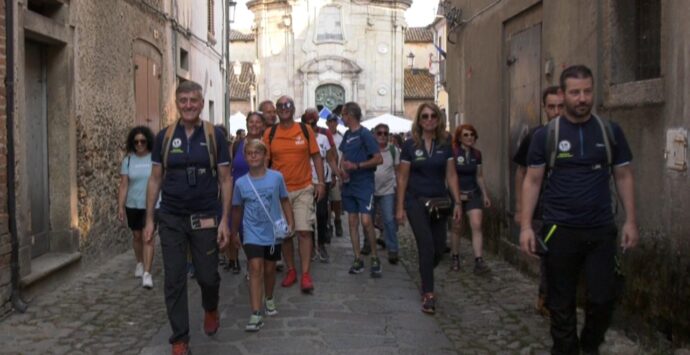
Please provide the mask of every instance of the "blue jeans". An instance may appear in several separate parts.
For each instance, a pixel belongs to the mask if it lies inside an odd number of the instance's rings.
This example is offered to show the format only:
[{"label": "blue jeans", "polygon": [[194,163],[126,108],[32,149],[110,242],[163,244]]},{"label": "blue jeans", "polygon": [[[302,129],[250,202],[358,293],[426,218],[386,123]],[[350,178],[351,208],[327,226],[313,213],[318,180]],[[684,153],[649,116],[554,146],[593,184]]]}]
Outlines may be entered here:
[{"label": "blue jeans", "polygon": [[375,196],[375,209],[381,209],[381,213],[384,226],[384,232],[386,248],[389,252],[398,252],[399,248],[397,233],[397,225],[394,214],[395,210],[395,194],[388,194],[390,195]]}]

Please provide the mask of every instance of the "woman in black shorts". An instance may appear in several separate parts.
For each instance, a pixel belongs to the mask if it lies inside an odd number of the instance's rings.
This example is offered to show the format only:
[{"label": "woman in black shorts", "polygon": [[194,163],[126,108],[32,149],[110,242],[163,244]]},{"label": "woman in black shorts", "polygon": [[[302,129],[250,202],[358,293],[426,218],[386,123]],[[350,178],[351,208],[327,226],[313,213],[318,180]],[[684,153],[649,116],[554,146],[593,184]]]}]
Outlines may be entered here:
[{"label": "woman in black shorts", "polygon": [[[492,206],[490,201],[482,173],[482,159],[481,152],[474,147],[478,137],[476,129],[471,124],[463,124],[456,129],[453,139],[453,152],[461,193],[462,209],[468,216],[472,233],[472,242],[475,259],[474,274],[482,274],[489,271],[482,256],[483,241],[482,228],[483,208]],[[451,263],[451,269],[458,272],[460,264],[458,251],[461,228],[461,221],[454,225],[451,241],[452,248]]]},{"label": "woman in black shorts", "polygon": [[140,126],[134,128],[128,133],[126,144],[127,154],[122,162],[120,171],[121,177],[118,198],[118,218],[123,224],[126,216],[127,223],[133,234],[133,247],[137,263],[134,274],[142,279],[142,287],[149,289],[153,287],[151,268],[154,250],[153,243],[144,243],[142,232],[145,225],[146,205],[146,191],[148,179],[151,173],[151,153],[154,137],[152,132],[148,127]]}]

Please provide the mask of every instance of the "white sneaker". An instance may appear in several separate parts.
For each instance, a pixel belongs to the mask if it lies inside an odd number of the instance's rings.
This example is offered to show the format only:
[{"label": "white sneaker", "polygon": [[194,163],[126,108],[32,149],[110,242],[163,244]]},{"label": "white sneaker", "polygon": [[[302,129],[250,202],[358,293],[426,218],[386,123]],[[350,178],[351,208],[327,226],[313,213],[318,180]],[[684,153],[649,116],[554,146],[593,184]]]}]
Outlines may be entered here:
[{"label": "white sneaker", "polygon": [[144,273],[144,270],[143,263],[137,263],[134,274],[135,277],[142,277]]},{"label": "white sneaker", "polygon": [[152,275],[150,273],[146,272],[143,274],[142,281],[142,287],[148,289],[152,289],[153,287]]}]

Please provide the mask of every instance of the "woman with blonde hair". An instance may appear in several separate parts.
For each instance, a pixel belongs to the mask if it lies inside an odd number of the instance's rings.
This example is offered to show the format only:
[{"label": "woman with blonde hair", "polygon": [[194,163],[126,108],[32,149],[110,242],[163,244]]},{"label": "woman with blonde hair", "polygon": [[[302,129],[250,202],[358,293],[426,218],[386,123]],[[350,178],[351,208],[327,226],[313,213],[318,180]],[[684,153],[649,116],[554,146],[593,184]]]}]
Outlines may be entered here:
[{"label": "woman with blonde hair", "polygon": [[[410,223],[417,245],[419,261],[419,267],[422,283],[422,311],[429,314],[435,313],[434,279],[433,270],[440,262],[446,247],[447,219],[451,215],[456,222],[460,220],[462,213],[459,186],[455,169],[451,141],[445,129],[445,122],[442,111],[434,103],[423,103],[419,107],[412,125],[412,138],[405,142],[401,150],[397,189],[397,198],[396,219],[403,225],[406,216]],[[449,189],[453,199],[449,198]]]}]

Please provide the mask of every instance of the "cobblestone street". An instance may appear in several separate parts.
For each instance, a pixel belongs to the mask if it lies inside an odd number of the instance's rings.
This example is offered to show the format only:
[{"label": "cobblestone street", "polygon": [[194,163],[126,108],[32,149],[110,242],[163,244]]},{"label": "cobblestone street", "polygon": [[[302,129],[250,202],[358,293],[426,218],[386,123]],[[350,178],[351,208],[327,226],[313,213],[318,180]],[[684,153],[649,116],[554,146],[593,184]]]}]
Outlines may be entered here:
[{"label": "cobblestone street", "polygon": [[[533,313],[532,304],[536,291],[535,281],[522,275],[506,263],[489,257],[487,261],[493,272],[480,278],[472,274],[468,241],[463,240],[463,267],[459,273],[450,272],[447,259],[436,270],[438,299],[437,316],[428,316],[420,312],[417,266],[413,241],[408,229],[400,231],[404,265],[391,266],[383,260],[383,279],[371,279],[367,273],[353,276],[347,273],[352,257],[348,236],[333,239],[330,264],[315,263],[313,273],[316,289],[314,295],[302,295],[296,286],[288,289],[277,287],[276,297],[279,314],[265,319],[265,327],[257,334],[243,332],[249,315],[248,292],[243,276],[221,271],[221,328],[214,337],[203,335],[199,291],[194,281],[190,280],[191,349],[198,354],[288,354],[452,354],[542,354],[547,352],[550,343],[547,320]],[[0,354],[67,353],[71,354],[118,353],[167,354],[170,350],[167,340],[170,333],[163,302],[160,258],[156,259],[154,270],[154,290],[144,290],[132,274],[134,262],[130,251],[86,272],[74,281],[36,298],[25,314],[13,314],[0,321]],[[607,334],[607,343],[601,351],[605,354],[630,354],[645,353],[633,342],[614,329]]]}]

